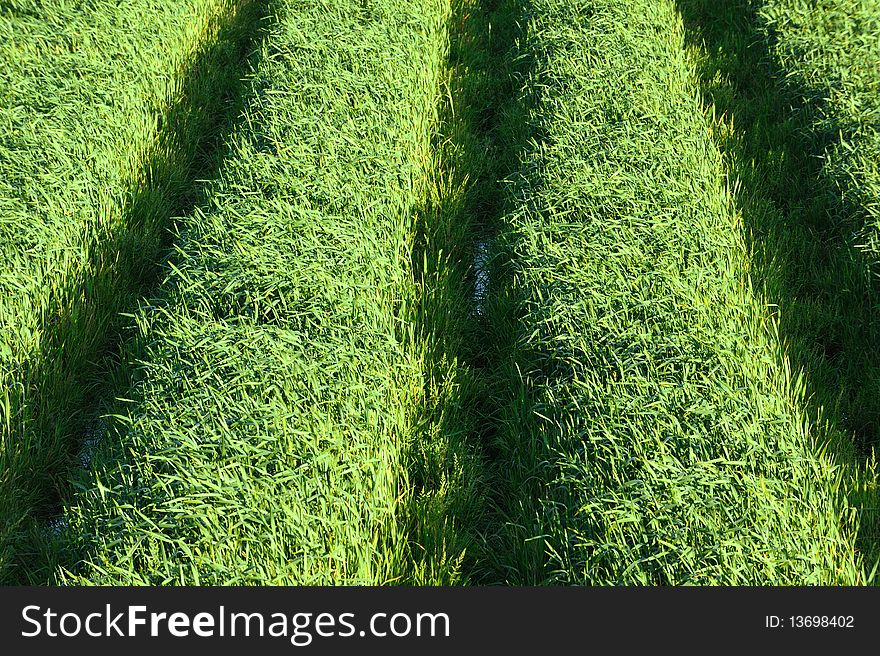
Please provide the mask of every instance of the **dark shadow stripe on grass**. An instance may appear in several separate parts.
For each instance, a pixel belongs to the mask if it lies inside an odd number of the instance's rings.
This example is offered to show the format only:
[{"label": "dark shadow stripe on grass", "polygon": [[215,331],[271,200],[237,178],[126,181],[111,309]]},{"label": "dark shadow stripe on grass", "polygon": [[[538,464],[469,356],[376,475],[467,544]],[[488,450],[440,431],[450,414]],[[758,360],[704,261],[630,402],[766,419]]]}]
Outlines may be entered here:
[{"label": "dark shadow stripe on grass", "polygon": [[202,181],[214,177],[227,149],[227,142],[246,99],[245,72],[255,63],[274,3],[257,0],[242,0],[236,11],[219,19],[215,37],[203,46],[189,66],[179,87],[180,91],[160,120],[156,144],[148,160],[142,163],[118,219],[90,245],[90,258],[78,280],[52,299],[51,310],[44,321],[44,348],[21,365],[21,394],[12,401],[24,449],[19,468],[11,472],[5,484],[18,501],[5,520],[11,529],[4,537],[1,581],[19,583],[46,583],[55,567],[77,556],[66,551],[62,531],[53,530],[64,500],[71,492],[71,477],[89,448],[89,434],[105,427],[101,418],[114,407],[114,394],[131,386],[132,369],[126,344],[134,328],[132,316],[138,302],[160,283],[161,265],[173,233],[173,217],[189,213],[201,200]]},{"label": "dark shadow stripe on grass", "polygon": [[[836,176],[826,166],[828,154],[847,136],[847,126],[820,119],[825,93],[806,86],[781,68],[773,53],[775,35],[765,29],[759,14],[761,3],[745,0],[676,0],[686,26],[688,43],[695,50],[704,99],[716,113],[715,136],[728,164],[728,175],[747,233],[754,283],[777,308],[778,329],[794,370],[803,372],[814,431],[831,445],[843,462],[858,469],[880,441],[880,327],[877,311],[877,265],[857,245],[864,226],[864,211],[846,191],[848,181]],[[870,563],[876,560],[880,521],[878,497],[857,483],[851,501],[862,510],[859,542]],[[871,474],[854,472],[856,481]]]},{"label": "dark shadow stripe on grass", "polygon": [[529,62],[517,56],[517,43],[524,38],[526,3],[521,0],[452,0],[448,28],[450,43],[441,96],[440,124],[433,143],[434,155],[426,204],[418,215],[412,264],[418,292],[415,314],[417,348],[425,352],[424,396],[409,454],[410,502],[406,514],[410,571],[403,573],[404,582],[422,584],[470,584],[500,581],[493,560],[495,522],[504,520],[496,507],[509,492],[500,484],[505,468],[493,446],[498,412],[497,385],[510,387],[510,382],[497,380],[498,351],[505,351],[512,335],[500,330],[492,308],[504,294],[494,242],[504,208],[504,180],[518,168],[518,156],[529,138],[520,91]]}]

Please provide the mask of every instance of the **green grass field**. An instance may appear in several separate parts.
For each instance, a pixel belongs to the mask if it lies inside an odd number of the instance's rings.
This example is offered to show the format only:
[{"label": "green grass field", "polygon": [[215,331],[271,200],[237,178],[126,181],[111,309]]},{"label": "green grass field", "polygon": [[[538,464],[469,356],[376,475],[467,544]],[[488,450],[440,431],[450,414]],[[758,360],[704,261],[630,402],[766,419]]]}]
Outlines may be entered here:
[{"label": "green grass field", "polygon": [[13,0],[0,10],[0,205],[0,582],[33,584],[748,585],[873,583],[880,547],[875,451],[880,435],[877,278],[880,256],[880,4],[875,0],[144,0],[35,3]]},{"label": "green grass field", "polygon": [[876,38],[880,3],[822,3],[818,8],[803,2],[728,3],[720,13],[714,3],[685,0],[679,2],[706,102],[714,107],[716,140],[724,155],[738,210],[742,213],[754,279],[773,308],[780,336],[793,369],[803,372],[807,412],[820,439],[827,442],[852,480],[846,493],[860,509],[859,546],[875,562],[878,535],[877,499],[871,453],[878,440],[876,381],[880,367],[873,345],[879,336],[876,325],[876,255],[872,253],[871,226],[876,223],[877,185],[876,157],[869,155],[877,134],[877,65],[880,55]]}]

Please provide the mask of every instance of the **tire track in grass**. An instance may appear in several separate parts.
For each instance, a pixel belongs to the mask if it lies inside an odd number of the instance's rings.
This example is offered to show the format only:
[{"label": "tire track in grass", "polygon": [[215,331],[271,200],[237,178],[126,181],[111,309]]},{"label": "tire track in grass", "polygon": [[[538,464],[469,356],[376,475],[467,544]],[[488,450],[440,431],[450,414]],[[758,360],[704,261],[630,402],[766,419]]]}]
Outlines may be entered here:
[{"label": "tire track in grass", "polygon": [[[870,451],[877,445],[880,404],[880,324],[877,320],[877,283],[871,251],[858,247],[867,221],[865,206],[846,189],[852,184],[829,164],[833,152],[840,152],[843,135],[850,139],[851,127],[833,116],[824,116],[825,94],[784,68],[775,52],[781,38],[769,29],[762,14],[770,5],[785,11],[787,4],[774,2],[678,0],[706,105],[714,117],[714,135],[725,156],[729,181],[747,233],[751,276],[770,303],[793,370],[803,372],[811,424],[821,443],[826,441],[848,474],[845,489],[860,512],[859,544],[869,563],[876,562],[880,505]],[[820,17],[828,8],[818,4],[810,10]]]},{"label": "tire track in grass", "polygon": [[414,347],[424,364],[424,390],[410,447],[408,451],[409,493],[407,513],[408,565],[402,580],[417,584],[469,584],[485,580],[486,528],[501,463],[495,462],[492,447],[496,409],[490,369],[494,350],[505,338],[497,333],[487,310],[496,289],[492,248],[503,204],[503,180],[516,168],[518,151],[525,145],[519,87],[526,73],[525,61],[515,60],[516,44],[522,37],[523,2],[509,0],[453,0],[447,5],[446,28],[448,38],[445,69],[441,81],[438,128],[433,140],[426,202],[420,211],[413,260],[418,299],[413,311],[416,326]]},{"label": "tire track in grass", "polygon": [[[7,582],[45,582],[65,553],[59,516],[63,499],[72,493],[71,481],[76,469],[87,465],[98,433],[113,432],[113,418],[100,419],[112,406],[112,396],[124,387],[132,373],[124,347],[134,328],[131,313],[157,283],[163,251],[169,245],[173,216],[189,211],[200,197],[200,179],[213,176],[233,122],[242,105],[241,66],[252,52],[268,10],[267,3],[244,0],[204,4],[200,34],[188,45],[193,51],[181,59],[182,70],[152,71],[157,89],[170,88],[167,98],[154,98],[157,108],[153,129],[140,136],[144,142],[126,143],[95,167],[118,167],[118,186],[68,191],[94,200],[97,206],[81,211],[101,214],[95,224],[84,224],[72,240],[71,257],[47,283],[48,292],[31,306],[41,307],[42,316],[33,333],[37,351],[13,358],[4,383],[3,417],[6,446],[3,452],[4,476],[0,495],[3,524],[0,575]],[[15,192],[3,188],[2,195],[15,209]],[[56,146],[75,150],[84,144],[67,143]],[[35,20],[53,20],[50,14],[29,16]],[[100,133],[104,126],[98,121],[92,129]],[[75,189],[77,179],[62,181]],[[88,48],[88,40],[71,48]],[[112,161],[114,155],[131,161]]]},{"label": "tire track in grass", "polygon": [[525,52],[535,63],[527,85],[535,101],[529,117],[535,137],[510,188],[497,246],[508,291],[490,314],[513,335],[513,352],[495,363],[499,390],[506,390],[494,439],[504,475],[498,477],[496,535],[487,535],[495,581],[522,584],[762,584],[852,583],[863,580],[862,562],[854,549],[852,513],[841,496],[841,477],[806,427],[802,382],[788,370],[772,321],[748,280],[748,259],[742,228],[724,179],[725,168],[701,104],[699,85],[686,54],[683,27],[672,0],[532,0]]}]

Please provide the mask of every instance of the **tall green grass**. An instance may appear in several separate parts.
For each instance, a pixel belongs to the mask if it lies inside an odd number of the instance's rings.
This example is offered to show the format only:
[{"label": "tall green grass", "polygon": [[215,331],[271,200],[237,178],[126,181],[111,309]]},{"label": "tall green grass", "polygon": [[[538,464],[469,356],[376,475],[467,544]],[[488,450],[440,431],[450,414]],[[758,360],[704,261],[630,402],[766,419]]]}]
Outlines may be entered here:
[{"label": "tall green grass", "polygon": [[815,321],[831,327],[819,342],[826,373],[824,379],[834,383],[836,396],[826,400],[834,426],[845,433],[839,441],[856,445],[854,462],[850,462],[853,502],[861,508],[860,545],[873,563],[880,559],[880,488],[877,484],[876,451],[880,441],[880,358],[875,347],[880,339],[880,170],[880,3],[875,0],[824,0],[814,3],[797,0],[768,0],[760,6],[759,14],[774,65],[781,71],[782,87],[796,98],[809,120],[805,130],[822,147],[815,150],[825,185],[833,190],[836,206],[814,232],[819,236],[818,256],[807,262],[821,272],[835,267],[849,274],[843,279],[826,274],[817,289],[808,289],[801,297],[826,299],[832,319]]},{"label": "tall green grass", "polygon": [[[850,244],[863,250],[870,256],[872,278],[880,274],[880,125],[880,4],[877,0],[821,0],[817,2],[802,0],[768,0],[760,5],[759,13],[777,64],[813,113],[813,131],[829,134],[828,146],[823,158],[825,171],[837,182],[852,215],[843,217],[856,232]],[[872,433],[871,440],[877,440],[879,410],[876,403],[866,403],[861,412],[871,413],[855,426]],[[876,387],[876,372],[872,372],[867,384]],[[851,407],[853,414],[861,411]]]},{"label": "tall green grass", "polygon": [[[766,584],[859,583],[865,580],[853,507],[873,500],[870,474],[844,446],[871,433],[871,385],[856,390],[860,366],[871,381],[873,359],[855,352],[871,344],[876,107],[873,2],[738,1],[664,0],[304,0],[274,3],[222,0],[161,3],[93,1],[45,9],[14,1],[0,6],[0,51],[14,66],[0,75],[0,247],[7,261],[0,270],[0,431],[0,569],[5,580],[42,580],[54,565],[54,582],[69,584]],[[93,447],[86,466],[71,474],[86,432]],[[258,25],[268,14],[266,38],[245,64]],[[63,520],[45,528],[64,500]]]},{"label": "tall green grass", "polygon": [[837,427],[845,432],[844,444],[851,439],[856,448],[852,496],[862,509],[861,546],[875,562],[880,556],[880,505],[878,498],[876,452],[880,439],[880,362],[876,347],[880,334],[880,288],[877,281],[880,274],[880,4],[875,0],[824,0],[815,4],[792,0],[769,0],[760,7],[759,15],[773,61],[783,75],[784,87],[798,98],[809,119],[808,132],[823,137],[817,156],[822,175],[838,200],[836,212],[829,212],[819,233],[822,264],[836,261],[851,275],[842,282],[834,279],[815,296],[833,299],[829,305],[833,314],[831,338],[822,342],[829,377],[835,384],[837,396],[827,403]]},{"label": "tall green grass", "polygon": [[752,289],[744,230],[701,99],[698,79],[686,52],[682,24],[672,1],[533,0],[528,11],[528,38],[520,55],[532,59],[530,129],[533,140],[512,183],[496,256],[500,292],[489,309],[501,330],[517,335],[496,357],[497,395],[502,408],[494,445],[506,467],[497,496],[499,511],[487,537],[495,557],[486,563],[498,580],[511,583],[668,584],[767,584],[854,583],[862,580],[851,512],[841,492],[840,474],[810,432],[804,409],[804,381],[791,372],[769,310]]},{"label": "tall green grass", "polygon": [[137,311],[140,364],[118,434],[102,441],[92,470],[67,513],[70,565],[58,573],[62,582],[136,584],[303,584],[382,583],[398,581],[408,554],[398,521],[407,491],[404,458],[422,385],[421,361],[409,346],[415,342],[409,310],[413,301],[412,245],[417,211],[424,203],[443,47],[444,6],[428,0],[308,0],[281,4],[258,65],[248,76],[251,95],[221,171],[197,209],[177,222],[180,228],[159,299]]},{"label": "tall green grass", "polygon": [[[765,43],[765,64],[775,72],[777,92],[799,110],[786,116],[807,156],[798,163],[789,148],[776,148],[776,167],[788,182],[789,194],[797,193],[802,200],[790,203],[803,218],[795,221],[810,231],[806,236],[795,236],[796,258],[805,263],[788,276],[789,296],[796,300],[794,314],[803,316],[803,325],[793,327],[792,332],[818,330],[812,354],[805,354],[803,359],[817,361],[812,368],[821,388],[833,390],[833,394],[818,392],[839,426],[850,434],[862,451],[867,451],[880,441],[880,361],[873,346],[880,337],[876,317],[879,310],[877,277],[880,273],[880,167],[880,4],[874,0],[803,2],[799,0],[771,0],[755,5],[757,41]],[[812,172],[812,187],[798,180],[804,170]],[[811,251],[801,245],[805,242],[813,245]]]},{"label": "tall green grass", "polygon": [[[874,346],[880,338],[877,321],[875,263],[869,249],[862,247],[870,206],[852,192],[861,187],[841,170],[848,144],[858,133],[867,138],[876,93],[871,94],[871,49],[876,50],[878,27],[865,4],[775,2],[679,0],[705,102],[714,111],[714,136],[723,152],[737,207],[742,214],[751,259],[753,280],[772,306],[791,367],[803,373],[809,416],[814,429],[846,471],[845,487],[859,513],[859,548],[875,563],[878,543],[878,502],[872,452],[877,440],[878,377],[880,356]],[[795,50],[841,69],[836,72],[815,67],[812,80],[798,73],[791,58]],[[852,113],[849,120],[863,123],[863,128],[855,128],[830,108],[842,104]],[[849,100],[832,100],[829,93],[842,81]],[[880,59],[875,56],[873,85],[878,83]],[[767,11],[780,16],[775,29],[767,19]],[[805,39],[814,43],[812,51],[796,44]],[[833,26],[835,40],[826,31]]]},{"label": "tall green grass", "polygon": [[0,549],[0,580],[34,580],[30,572],[45,555],[44,522],[57,512],[67,476],[95,414],[103,389],[117,367],[121,311],[130,311],[155,278],[156,259],[166,238],[167,217],[193,202],[194,179],[210,172],[213,145],[222,138],[237,86],[236,69],[259,18],[258,5],[244,0],[185,0],[177,2],[91,0],[77,3],[4,2],[0,10],[0,211]]}]

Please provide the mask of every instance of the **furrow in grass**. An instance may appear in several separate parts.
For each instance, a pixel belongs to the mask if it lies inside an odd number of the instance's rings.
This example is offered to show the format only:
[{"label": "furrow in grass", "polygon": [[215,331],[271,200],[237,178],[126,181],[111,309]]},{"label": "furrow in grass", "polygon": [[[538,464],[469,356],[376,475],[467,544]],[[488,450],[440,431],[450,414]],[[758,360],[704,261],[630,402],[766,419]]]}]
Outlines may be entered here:
[{"label": "furrow in grass", "polygon": [[120,368],[118,353],[125,321],[120,317],[153,282],[169,216],[194,202],[194,182],[211,170],[213,157],[236,103],[238,81],[236,70],[263,10],[248,0],[188,0],[183,2],[97,1],[74,4],[4,3],[0,18],[0,42],[0,192],[0,385],[0,579],[14,581],[37,581],[46,559],[44,521],[57,512],[67,476],[100,405],[100,399]]},{"label": "furrow in grass", "polygon": [[418,292],[413,312],[416,342],[413,347],[423,363],[424,386],[407,460],[410,492],[406,526],[410,547],[406,581],[421,584],[464,584],[480,582],[486,545],[483,536],[498,468],[490,449],[494,413],[486,368],[490,346],[499,339],[483,308],[493,289],[489,252],[495,236],[503,196],[502,181],[514,167],[521,140],[513,126],[518,125],[517,79],[523,75],[513,55],[519,34],[517,1],[452,0],[446,18],[448,45],[440,91],[441,107],[432,144],[433,157],[429,173],[429,193],[420,212],[413,259]]},{"label": "furrow in grass", "polygon": [[140,363],[119,436],[102,442],[90,473],[66,514],[71,564],[58,572],[61,582],[146,584],[297,584],[380,583],[399,580],[406,553],[397,523],[406,489],[403,455],[421,388],[421,363],[408,347],[414,340],[407,309],[412,302],[411,248],[416,210],[423,201],[443,47],[443,7],[429,0],[306,0],[279,3],[277,19],[248,82],[252,94],[218,177],[194,212],[179,219],[180,230],[159,298],[137,311]]},{"label": "furrow in grass", "polygon": [[533,97],[530,120],[535,139],[513,181],[498,241],[499,278],[505,291],[490,298],[490,315],[517,337],[508,353],[500,351],[494,367],[501,411],[495,446],[507,464],[493,534],[488,534],[496,580],[513,583],[708,584],[854,583],[862,580],[861,562],[854,549],[853,517],[840,490],[840,473],[815,442],[804,411],[804,382],[790,371],[771,315],[752,289],[742,221],[725,180],[725,167],[701,104],[699,84],[686,53],[682,23],[671,0],[531,0],[523,56],[531,58],[534,72],[526,84]]},{"label": "furrow in grass", "polygon": [[[753,279],[775,309],[781,339],[794,369],[803,373],[812,427],[845,469],[852,504],[860,510],[859,546],[870,563],[877,560],[879,504],[870,452],[876,442],[880,361],[877,350],[875,258],[860,244],[869,225],[870,203],[852,193],[859,188],[870,189],[855,182],[858,154],[852,154],[841,144],[869,140],[875,134],[876,94],[869,89],[880,81],[877,12],[864,3],[821,3],[728,1],[723,3],[679,0],[704,98],[714,118],[713,134],[723,153],[738,210],[743,214]],[[812,70],[813,80],[797,69],[813,59],[825,64]],[[848,118],[832,110],[841,104],[849,113]],[[795,50],[801,53],[798,65],[793,59]],[[871,80],[871,60],[876,70]]]}]

